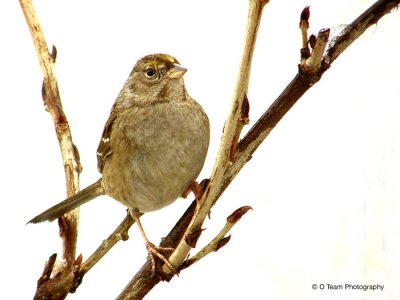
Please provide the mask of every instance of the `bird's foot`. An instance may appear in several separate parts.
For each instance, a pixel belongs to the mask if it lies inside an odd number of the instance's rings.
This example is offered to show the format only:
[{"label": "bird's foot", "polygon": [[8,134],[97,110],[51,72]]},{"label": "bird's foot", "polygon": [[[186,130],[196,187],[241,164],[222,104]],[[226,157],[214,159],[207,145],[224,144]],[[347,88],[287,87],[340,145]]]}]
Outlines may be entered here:
[{"label": "bird's foot", "polygon": [[166,264],[175,274],[179,273],[176,269],[169,261],[161,252],[170,252],[174,251],[174,248],[164,247],[159,247],[155,246],[152,242],[146,241],[146,248],[148,252],[148,256],[150,259],[152,266],[152,272],[155,273],[156,268],[156,264],[155,257],[156,257]]}]

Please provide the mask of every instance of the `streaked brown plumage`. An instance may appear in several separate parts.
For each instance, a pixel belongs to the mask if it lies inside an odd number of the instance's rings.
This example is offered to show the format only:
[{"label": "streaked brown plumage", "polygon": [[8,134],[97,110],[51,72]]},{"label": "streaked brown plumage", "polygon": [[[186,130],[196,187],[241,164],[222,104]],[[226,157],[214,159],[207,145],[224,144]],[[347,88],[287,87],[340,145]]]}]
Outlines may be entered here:
[{"label": "streaked brown plumage", "polygon": [[[102,176],[98,181],[69,198],[47,210],[30,221],[36,223],[48,220],[51,221],[65,213],[100,195],[108,195],[128,206],[141,228],[138,212],[147,212],[161,209],[179,198],[197,177],[204,163],[209,143],[209,122],[207,116],[199,104],[188,95],[182,77],[186,71],[175,58],[165,54],[155,54],[143,57],[136,64],[116,100],[104,129],[97,152],[98,168]],[[153,245],[149,243],[143,232],[149,252],[163,259]]]}]

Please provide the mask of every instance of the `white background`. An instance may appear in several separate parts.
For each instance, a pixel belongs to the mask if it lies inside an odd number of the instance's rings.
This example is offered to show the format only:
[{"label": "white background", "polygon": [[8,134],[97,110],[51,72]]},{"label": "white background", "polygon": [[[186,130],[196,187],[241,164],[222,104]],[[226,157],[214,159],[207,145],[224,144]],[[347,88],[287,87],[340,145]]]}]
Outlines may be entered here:
[{"label": "white background", "polygon": [[[151,291],[148,299],[400,299],[400,121],[400,13],[395,11],[369,30],[336,61],[318,84],[309,91],[282,120],[215,206],[200,243],[204,245],[218,232],[231,212],[243,204],[254,207],[232,231],[232,239],[228,245],[182,273],[170,282],[160,284]],[[218,148],[223,125],[228,111],[242,51],[247,14],[247,1],[62,1],[36,0],[35,4],[49,47],[54,44],[58,47],[57,73],[62,100],[82,162],[81,186],[85,187],[98,178],[95,153],[102,130],[114,100],[137,59],[147,54],[161,52],[172,54],[188,69],[185,78],[188,92],[203,105],[211,120],[212,132],[210,151],[200,179],[210,175]],[[0,49],[1,207],[1,245],[0,266],[1,298],[6,299],[31,299],[46,259],[61,248],[56,222],[37,225],[24,225],[31,217],[66,197],[62,161],[50,116],[44,111],[40,92],[42,76],[28,29],[17,1],[2,1],[0,5],[1,45]],[[339,26],[349,23],[375,1],[272,1],[265,9],[256,48],[249,91],[252,125],[296,74],[301,42],[298,26],[300,12],[307,5],[311,5],[311,33],[317,33],[322,28]],[[70,295],[69,299],[114,299],[144,261],[147,253],[135,225],[127,242],[118,244],[84,279],[76,294]],[[103,197],[82,207],[78,252],[87,258],[125,215],[125,207],[109,198]],[[180,199],[166,209],[143,216],[143,224],[151,240],[157,243],[169,230],[191,201]],[[384,292],[312,290],[313,284],[385,284]]]}]

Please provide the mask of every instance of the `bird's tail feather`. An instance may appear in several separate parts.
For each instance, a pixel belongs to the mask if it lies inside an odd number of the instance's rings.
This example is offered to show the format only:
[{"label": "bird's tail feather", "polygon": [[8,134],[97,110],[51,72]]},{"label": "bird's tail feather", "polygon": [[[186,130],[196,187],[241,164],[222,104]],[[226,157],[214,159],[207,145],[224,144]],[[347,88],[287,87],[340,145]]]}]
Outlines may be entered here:
[{"label": "bird's tail feather", "polygon": [[37,223],[45,221],[52,221],[64,214],[93,199],[100,195],[104,195],[104,190],[101,184],[101,179],[91,185],[80,191],[76,194],[57,204],[35,217],[27,223]]}]

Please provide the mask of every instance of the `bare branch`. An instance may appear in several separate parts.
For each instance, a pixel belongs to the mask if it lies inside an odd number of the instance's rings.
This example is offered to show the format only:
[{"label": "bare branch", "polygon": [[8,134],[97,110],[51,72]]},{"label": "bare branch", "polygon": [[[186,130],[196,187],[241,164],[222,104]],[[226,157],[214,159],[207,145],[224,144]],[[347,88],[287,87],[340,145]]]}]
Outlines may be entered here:
[{"label": "bare branch", "polygon": [[[121,223],[107,239],[103,241],[101,245],[96,250],[83,264],[82,261],[82,255],[79,255],[73,265],[73,268],[64,268],[62,263],[59,272],[54,267],[57,255],[53,254],[46,263],[44,270],[38,281],[38,285],[35,299],[43,299],[43,297],[56,297],[56,299],[63,299],[70,293],[75,291],[81,283],[84,276],[108,251],[120,241],[125,241],[129,239],[128,231],[130,227],[135,223],[129,212]],[[54,272],[53,276],[50,275]]]},{"label": "bare branch", "polygon": [[[151,263],[148,259],[147,261],[131,280],[121,293],[117,298],[119,300],[136,300],[141,299],[157,284],[162,280],[170,280],[174,274],[168,275],[170,276],[161,277],[160,273],[152,273],[152,267]],[[196,201],[193,201],[187,210],[167,236],[168,237],[164,238],[160,244],[160,247],[169,247],[176,248],[177,244],[182,238],[193,217],[193,215],[196,209]],[[155,262],[159,262],[158,260]]]},{"label": "bare branch", "polygon": [[[55,72],[56,49],[54,45],[50,54],[42,30],[31,1],[29,0],[20,0],[20,4],[25,16],[28,26],[30,30],[44,78],[42,89],[42,95],[45,107],[52,117],[60,147],[64,165],[66,179],[67,195],[70,196],[76,193],[79,189],[79,174],[81,170],[78,151],[73,142],[68,122],[61,103]],[[43,276],[39,279],[37,292],[34,298],[45,298],[57,294],[60,299],[68,295],[69,289],[60,277],[54,279],[48,274],[55,273],[63,274],[66,272],[72,274],[76,271],[75,261],[78,226],[79,210],[76,210],[59,219],[60,235],[63,242],[62,256],[66,264],[60,264],[62,268],[53,269],[55,264],[46,264],[47,268],[47,272],[46,281]]]},{"label": "bare branch", "polygon": [[[251,159],[253,153],[282,118],[304,93],[320,79],[322,75],[329,67],[324,59],[320,61],[319,68],[310,72],[299,71],[283,92],[260,118],[237,145],[235,153],[231,153],[237,134],[238,117],[241,111],[247,90],[248,77],[244,79],[243,70],[250,71],[249,66],[244,66],[248,60],[243,59],[233,102],[232,110],[225,125],[223,138],[215,167],[209,184],[200,201],[201,205],[196,208],[195,216],[184,236],[190,236],[200,228],[203,221],[209,210],[246,163]],[[148,280],[149,269],[150,265],[146,263],[127,286],[118,299],[142,299],[159,280]],[[252,40],[254,48],[256,33],[251,31],[257,29],[260,21],[262,9],[265,2],[250,0],[249,17],[245,51],[251,51],[247,43]],[[169,259],[173,265],[179,267],[188,255],[191,248],[184,238]],[[329,48],[341,48],[340,44],[347,41],[336,39]],[[397,3],[389,9],[384,9],[385,13],[389,13],[397,5],[400,0],[390,2]],[[386,6],[388,1],[378,1],[379,5]],[[243,57],[249,59],[252,55],[244,53]],[[336,57],[342,53],[344,49],[336,53]],[[168,268],[164,267],[163,272],[169,272]],[[381,14],[375,22],[385,15]],[[318,50],[318,58],[322,52]],[[146,280],[148,284],[140,284]],[[312,44],[315,48],[316,41]],[[238,92],[239,88],[243,93]]]},{"label": "bare branch", "polygon": [[190,266],[199,261],[207,255],[213,252],[217,251],[228,243],[230,239],[230,235],[226,237],[227,234],[232,228],[248,210],[253,209],[249,206],[245,206],[236,210],[228,217],[226,222],[224,226],[218,234],[214,238],[209,244],[204,247],[197,253],[192,257],[184,262],[181,266],[181,270],[182,270]]},{"label": "bare branch", "polygon": [[52,272],[57,258],[57,254],[52,254],[54,255],[51,255],[46,263],[43,271],[41,276],[38,281],[38,287],[42,285],[42,282],[46,282],[50,277]]},{"label": "bare branch", "polygon": [[103,241],[102,243],[96,250],[82,265],[80,271],[81,277],[85,274],[119,241],[126,241],[129,237],[128,233],[129,229],[135,222],[130,213],[128,211],[127,215],[121,223],[108,238]]},{"label": "bare branch", "polygon": [[377,24],[380,19],[385,15],[391,12],[399,7],[400,0],[380,0],[376,2],[348,26],[335,38],[333,42],[329,47],[326,53],[325,58],[328,63],[332,64],[340,54],[344,52],[351,44],[371,26]]},{"label": "bare branch", "polygon": [[[232,163],[231,159],[232,155],[231,150],[233,145],[235,145],[240,134],[241,126],[239,124],[243,105],[247,91],[250,73],[252,56],[255,46],[256,38],[264,6],[269,1],[253,0],[249,0],[249,6],[248,23],[244,51],[232,103],[230,113],[225,124],[224,131],[216,163],[212,175],[210,179],[210,183],[207,187],[200,202],[201,203],[196,210],[195,215],[185,235],[186,236],[201,226],[208,213],[218,197],[225,180],[224,172]],[[191,248],[183,239],[169,258],[171,263],[177,268],[181,265],[188,255]],[[164,267],[163,271],[168,273],[171,271]]]},{"label": "bare branch", "polygon": [[302,70],[302,72],[307,73],[309,73],[318,72],[323,62],[322,57],[323,59],[324,52],[329,39],[330,29],[322,29],[318,34],[318,35],[313,43],[313,45],[310,57],[306,59],[302,59],[300,64],[299,66]]},{"label": "bare branch", "polygon": [[310,57],[310,51],[308,45],[308,35],[309,23],[310,11],[309,6],[308,6],[303,9],[303,10],[301,14],[300,19],[299,27],[301,31],[302,37],[301,59],[301,60],[305,60]]},{"label": "bare branch", "polygon": [[228,178],[232,178],[239,172],[241,168],[251,157],[254,152],[276,125],[304,93],[316,83],[320,79],[331,63],[369,27],[377,23],[379,19],[399,6],[400,0],[379,0],[364,12],[343,31],[340,35],[335,38],[329,46],[324,57],[326,64],[323,64],[319,72],[312,74],[305,74],[299,72],[280,95],[243,138],[238,145],[238,156],[236,157],[237,165],[235,168],[230,168],[226,174]]},{"label": "bare branch", "polygon": [[[76,193],[79,189],[79,174],[81,170],[77,148],[73,144],[68,122],[61,103],[55,72],[55,66],[56,50],[54,46],[51,54],[49,52],[41,27],[32,3],[30,0],[20,0],[20,4],[25,16],[38,56],[39,61],[44,78],[43,82],[42,95],[46,108],[51,115],[55,126],[56,132],[60,147],[64,164],[67,187],[67,195],[70,196]],[[75,260],[77,235],[78,217],[79,211],[75,210],[67,215],[64,219],[60,219],[60,235],[63,240],[63,257],[66,261],[68,266],[72,267]]]},{"label": "bare branch", "polygon": [[[230,112],[226,122],[219,152],[210,181],[197,205],[195,200],[166,238],[161,242],[160,247],[172,247],[176,249],[168,259],[178,269],[187,267],[212,251],[217,250],[229,241],[229,237],[224,237],[233,225],[236,214],[230,217],[222,230],[209,244],[185,263],[189,253],[201,234],[201,227],[207,215],[216,201],[246,163],[251,159],[252,155],[276,125],[304,93],[319,80],[335,59],[370,26],[377,23],[381,17],[398,7],[400,1],[379,0],[352,23],[337,37],[332,41],[324,56],[324,52],[330,31],[323,29],[317,37],[311,35],[308,39],[309,8],[303,11],[300,26],[302,34],[302,50],[311,46],[312,50],[302,56],[298,72],[283,92],[260,118],[239,143],[242,128],[249,122],[249,104],[247,94],[252,58],[263,9],[268,0],[249,0],[249,12],[245,46]],[[70,292],[75,290],[83,276],[120,240],[128,239],[128,229],[134,223],[128,215],[121,224],[84,263],[81,256],[75,259],[77,228],[77,213],[73,213],[64,218],[59,218],[60,234],[64,242],[63,255],[66,261],[66,266],[56,270],[55,265],[56,256],[50,257],[38,282],[36,298],[51,298],[57,294],[57,299],[64,298]],[[69,196],[75,193],[78,189],[80,167],[78,151],[73,144],[67,119],[62,108],[54,69],[57,51],[54,46],[50,54],[30,0],[20,0],[38,55],[44,77],[43,88],[43,98],[46,108],[52,116],[64,161],[68,192]],[[137,273],[117,299],[142,299],[160,280],[169,280],[175,275],[158,261],[159,272],[151,273],[151,264],[148,260]]]},{"label": "bare branch", "polygon": [[42,276],[38,279],[37,289],[35,294],[34,299],[64,299],[70,292],[74,292],[77,286],[76,281],[77,273],[79,271],[81,259],[80,256],[77,261],[67,268],[66,269],[65,264],[61,264],[61,267],[57,268],[54,267],[56,262],[57,255],[53,254],[46,263]]}]

